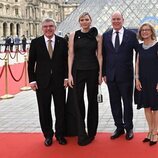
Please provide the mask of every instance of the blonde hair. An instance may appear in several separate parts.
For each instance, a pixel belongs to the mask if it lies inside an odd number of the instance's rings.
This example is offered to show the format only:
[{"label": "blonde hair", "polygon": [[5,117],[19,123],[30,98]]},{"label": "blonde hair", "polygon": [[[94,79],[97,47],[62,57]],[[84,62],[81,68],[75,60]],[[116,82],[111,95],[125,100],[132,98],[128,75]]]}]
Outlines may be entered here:
[{"label": "blonde hair", "polygon": [[154,28],[152,24],[148,23],[143,23],[140,27],[138,31],[138,40],[139,38],[142,42],[143,40],[143,39],[141,35],[142,28],[145,26],[148,26],[151,30],[152,33],[151,38],[152,40],[156,40],[156,33]]},{"label": "blonde hair", "polygon": [[88,16],[92,22],[92,19],[89,13],[88,12],[84,12],[79,16],[79,20],[78,20],[80,23],[80,19],[86,16]]}]

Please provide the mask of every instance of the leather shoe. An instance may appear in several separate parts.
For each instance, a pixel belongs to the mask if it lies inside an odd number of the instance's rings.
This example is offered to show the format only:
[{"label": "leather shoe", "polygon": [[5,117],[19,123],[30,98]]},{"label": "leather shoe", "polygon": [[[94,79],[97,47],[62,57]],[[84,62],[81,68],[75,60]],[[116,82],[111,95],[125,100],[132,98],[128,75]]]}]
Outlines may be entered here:
[{"label": "leather shoe", "polygon": [[46,138],[44,142],[45,146],[51,146],[53,142],[52,143],[52,138]]},{"label": "leather shoe", "polygon": [[114,139],[119,137],[125,133],[124,130],[120,130],[116,129],[113,134],[112,133],[111,139]]},{"label": "leather shoe", "polygon": [[78,145],[83,146],[85,146],[91,143],[94,139],[94,136],[93,138],[91,137],[85,137],[83,140],[83,138],[78,140]]},{"label": "leather shoe", "polygon": [[56,137],[56,138],[59,143],[59,144],[64,145],[68,144],[67,143],[67,140],[63,137]]},{"label": "leather shoe", "polygon": [[131,140],[134,136],[133,130],[132,129],[128,131],[127,130],[126,136],[126,140]]}]

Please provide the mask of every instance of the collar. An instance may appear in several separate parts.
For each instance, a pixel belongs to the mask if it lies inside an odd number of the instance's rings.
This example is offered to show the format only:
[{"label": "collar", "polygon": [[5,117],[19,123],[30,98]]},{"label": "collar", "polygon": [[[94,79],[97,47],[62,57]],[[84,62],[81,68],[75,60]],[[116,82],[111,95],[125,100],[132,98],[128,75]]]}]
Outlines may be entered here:
[{"label": "collar", "polygon": [[112,34],[117,33],[115,32],[120,32],[118,33],[123,34],[124,32],[124,28],[122,27],[121,29],[117,31],[114,29],[113,30]]},{"label": "collar", "polygon": [[52,35],[54,36],[50,39],[48,38],[44,35],[45,42],[48,42],[48,40],[52,40],[53,44],[55,41],[55,35]]}]

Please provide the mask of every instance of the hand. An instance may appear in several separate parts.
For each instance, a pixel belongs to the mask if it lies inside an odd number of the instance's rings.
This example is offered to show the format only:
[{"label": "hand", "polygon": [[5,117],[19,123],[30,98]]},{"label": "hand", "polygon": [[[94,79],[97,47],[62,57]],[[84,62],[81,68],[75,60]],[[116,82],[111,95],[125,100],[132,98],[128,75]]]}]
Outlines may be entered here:
[{"label": "hand", "polygon": [[68,79],[64,79],[64,87],[67,88],[68,86]]},{"label": "hand", "polygon": [[105,83],[107,83],[107,79],[105,75],[103,78],[103,79]]},{"label": "hand", "polygon": [[156,89],[158,93],[158,84],[157,82]]},{"label": "hand", "polygon": [[139,91],[141,91],[142,88],[141,83],[139,79],[136,79],[136,89]]},{"label": "hand", "polygon": [[35,91],[39,88],[38,87],[36,82],[32,83],[30,83],[30,86],[33,91]]},{"label": "hand", "polygon": [[101,85],[103,80],[102,79],[102,75],[99,75],[98,80],[98,84]]},{"label": "hand", "polygon": [[72,89],[74,85],[74,83],[72,75],[69,75],[68,82],[68,84]]}]

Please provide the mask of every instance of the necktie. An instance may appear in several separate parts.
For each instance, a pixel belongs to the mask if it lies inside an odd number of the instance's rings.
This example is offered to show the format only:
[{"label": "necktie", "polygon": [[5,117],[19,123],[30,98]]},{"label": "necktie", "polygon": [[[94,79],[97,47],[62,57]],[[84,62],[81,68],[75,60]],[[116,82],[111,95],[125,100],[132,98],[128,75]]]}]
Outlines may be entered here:
[{"label": "necktie", "polygon": [[115,48],[116,52],[117,52],[120,45],[119,36],[119,32],[116,32],[115,44]]},{"label": "necktie", "polygon": [[48,50],[50,57],[51,59],[52,57],[53,51],[52,44],[52,40],[48,40]]}]

